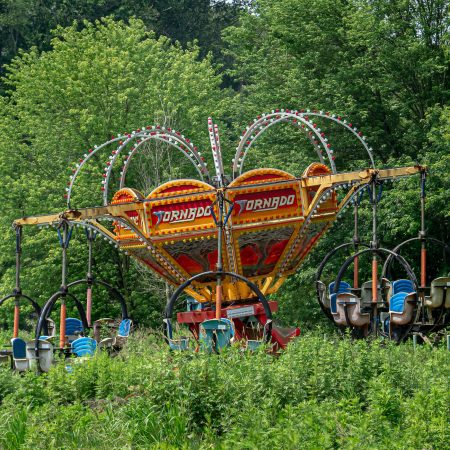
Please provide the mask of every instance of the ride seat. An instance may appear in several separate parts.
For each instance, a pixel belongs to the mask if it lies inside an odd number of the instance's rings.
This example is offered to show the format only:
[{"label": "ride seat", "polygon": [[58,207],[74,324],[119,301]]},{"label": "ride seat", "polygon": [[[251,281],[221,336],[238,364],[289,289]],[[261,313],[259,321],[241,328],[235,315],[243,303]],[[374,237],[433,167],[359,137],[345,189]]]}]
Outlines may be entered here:
[{"label": "ride seat", "polygon": [[330,309],[330,300],[328,296],[326,294],[326,286],[322,281],[318,280],[316,282],[316,288],[321,302],[326,308]]},{"label": "ride seat", "polygon": [[414,291],[409,293],[403,292],[399,292],[391,297],[389,301],[390,325],[405,325],[410,323],[413,319],[414,308],[416,301],[416,292]]},{"label": "ride seat", "polygon": [[178,339],[173,339],[173,334],[172,327],[170,319],[164,319],[164,323],[166,324],[167,330],[167,336],[166,336],[171,350],[180,351],[184,351],[188,349],[189,343],[189,338],[185,337],[181,337]]},{"label": "ride seat", "polygon": [[222,348],[230,345],[232,337],[234,336],[234,327],[232,321],[228,319],[222,318],[220,319],[216,319],[206,320],[200,324],[200,339],[202,347],[208,351],[212,351],[213,350],[217,352]]},{"label": "ride seat", "polygon": [[330,303],[330,307],[332,314],[337,314],[337,305],[336,298],[339,293],[349,293],[351,290],[351,285],[345,281],[341,281],[338,288],[338,292],[334,294],[335,282],[330,283],[328,288]]},{"label": "ride seat", "polygon": [[[120,322],[117,336],[106,338],[100,341],[99,344],[100,347],[113,347],[120,348],[124,346],[130,334],[132,325],[132,319],[125,319]],[[103,319],[106,320],[113,320],[111,319]]]},{"label": "ride seat", "polygon": [[19,338],[14,338],[11,340],[12,348],[12,352],[14,364],[15,369],[20,372],[23,372],[29,369],[29,362],[26,353],[26,343],[23,339]]},{"label": "ride seat", "polygon": [[35,368],[37,362],[41,372],[48,372],[51,367],[53,363],[53,345],[47,340],[43,340],[41,335],[38,342],[39,354],[37,358],[35,348],[36,342],[34,340],[27,342],[26,347],[26,352],[27,358],[29,362],[29,368],[31,369]]},{"label": "ride seat", "polygon": [[74,318],[66,318],[66,335],[70,344],[72,342],[79,338],[79,333],[83,333],[84,329],[82,321],[78,319]]},{"label": "ride seat", "polygon": [[[337,308],[337,314],[332,315],[337,325],[351,326],[359,328],[367,325],[370,321],[370,313],[363,313],[361,307],[361,299],[352,293],[347,292],[343,292],[338,294],[336,298]],[[347,308],[347,316],[345,310]]]},{"label": "ride seat", "polygon": [[444,308],[450,308],[450,277],[441,277],[434,279],[431,283],[430,297],[426,299],[426,305],[431,308],[436,308],[440,307],[444,304]]},{"label": "ride seat", "polygon": [[393,296],[399,293],[410,293],[415,291],[413,282],[411,280],[407,279],[401,279],[394,281],[392,284],[392,296]]},{"label": "ride seat", "polygon": [[87,337],[82,337],[75,340],[71,343],[71,349],[72,353],[78,357],[93,356],[97,347],[97,342],[93,338]]},{"label": "ride seat", "polygon": [[[362,284],[361,291],[361,298],[363,306],[368,306],[372,304],[372,280],[368,280]],[[381,283],[381,288],[378,284],[377,291],[378,289],[377,296],[377,302],[383,302],[383,292],[386,299],[388,297],[389,291],[391,288],[391,284],[387,278],[382,278]]]}]

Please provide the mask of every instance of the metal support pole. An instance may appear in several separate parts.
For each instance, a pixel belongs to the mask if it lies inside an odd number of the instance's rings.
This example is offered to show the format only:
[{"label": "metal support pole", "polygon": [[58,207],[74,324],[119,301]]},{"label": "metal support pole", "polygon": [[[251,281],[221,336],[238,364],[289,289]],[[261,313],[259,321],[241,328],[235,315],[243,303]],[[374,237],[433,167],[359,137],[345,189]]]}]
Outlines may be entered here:
[{"label": "metal support pole", "polygon": [[[374,250],[372,260],[372,320],[373,330],[376,337],[377,333],[377,317],[378,313],[377,309],[378,295],[378,265],[377,254]],[[377,230],[377,199],[376,184],[376,180],[374,179],[372,183],[372,239],[371,246],[373,250],[378,249]]]},{"label": "metal support pole", "polygon": [[426,242],[425,237],[426,239],[425,220],[425,200],[426,196],[425,191],[426,173],[423,171],[421,174],[421,225],[420,235],[421,241],[421,287],[424,288],[426,287]]},{"label": "metal support pole", "polygon": [[217,267],[217,271],[216,300],[216,319],[221,320],[222,298],[223,294],[222,289],[222,273],[223,269],[222,258],[222,247],[223,225],[223,207],[224,209],[223,191],[219,189],[217,194],[218,202],[218,207],[219,211],[217,224],[218,228],[218,248]]},{"label": "metal support pole", "polygon": [[14,313],[13,338],[17,338],[19,334],[20,308],[21,287],[20,282],[21,256],[22,248],[21,249],[22,231],[22,226],[15,226],[16,236],[16,266],[15,283],[14,294],[15,296]]},{"label": "metal support pole", "polygon": [[[354,246],[354,252],[357,253],[359,248],[358,221],[358,205],[357,198],[355,198],[354,209],[354,234],[353,238]],[[359,288],[359,258],[358,256],[354,260],[353,288]]]},{"label": "metal support pole", "polygon": [[88,260],[87,281],[87,285],[86,314],[87,322],[90,327],[91,325],[92,300],[92,272],[93,250],[93,241],[95,237],[94,231],[90,228],[87,232],[88,244]]},{"label": "metal support pole", "polygon": [[67,221],[61,224],[62,231],[62,235],[60,235],[60,241],[62,249],[62,262],[61,285],[61,293],[62,291],[61,299],[60,322],[60,338],[59,343],[60,349],[64,349],[66,342],[66,321],[67,315],[65,299],[66,299],[67,287],[67,250],[69,242],[68,227]]}]

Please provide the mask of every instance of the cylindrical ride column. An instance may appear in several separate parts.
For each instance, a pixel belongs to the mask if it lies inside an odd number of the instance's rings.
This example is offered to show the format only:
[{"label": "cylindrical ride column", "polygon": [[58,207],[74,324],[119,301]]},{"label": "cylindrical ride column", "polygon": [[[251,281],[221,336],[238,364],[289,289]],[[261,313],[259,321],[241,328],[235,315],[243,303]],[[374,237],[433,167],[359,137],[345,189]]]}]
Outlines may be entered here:
[{"label": "cylindrical ride column", "polygon": [[61,297],[60,319],[60,331],[59,329],[60,334],[59,345],[60,349],[64,349],[66,344],[66,323],[67,313],[66,309],[65,296]]},{"label": "cylindrical ride column", "polygon": [[64,221],[61,225],[62,229],[62,236],[59,232],[60,241],[62,249],[62,261],[61,284],[61,289],[60,287],[62,293],[61,298],[60,321],[60,334],[59,345],[61,350],[65,349],[66,341],[66,323],[67,313],[65,299],[66,301],[67,287],[67,250],[70,238],[68,231],[68,223]]},{"label": "cylindrical ride column", "polygon": [[19,299],[17,298],[15,299],[14,310],[14,319],[13,334],[13,338],[17,338],[19,334],[19,328],[20,310]]},{"label": "cylindrical ride column", "polygon": [[[358,233],[358,201],[355,197],[354,210],[354,235],[353,239],[354,245],[354,252],[357,253],[358,251],[359,236]],[[354,289],[359,288],[359,258],[357,255],[354,260],[354,265],[353,267],[354,271],[353,276],[353,285]]]},{"label": "cylindrical ride column", "polygon": [[87,283],[88,281],[86,296],[86,316],[89,327],[93,324],[91,322],[92,308],[92,258],[93,252],[92,247],[93,245],[93,241],[95,237],[93,230],[89,229],[87,232],[88,246],[88,260]]},{"label": "cylindrical ride column", "polygon": [[426,196],[425,191],[426,173],[423,171],[421,174],[421,229],[420,233],[421,243],[421,288],[426,288],[426,262],[427,256],[426,245],[425,214],[425,198]]},{"label": "cylindrical ride column", "polygon": [[222,261],[222,246],[223,224],[223,209],[224,205],[223,196],[223,191],[219,189],[217,193],[218,199],[218,224],[217,222],[218,230],[218,247],[217,266],[217,270],[216,301],[216,319],[219,320],[221,319],[222,300],[223,296],[222,285],[222,272],[223,268]]},{"label": "cylindrical ride column", "polygon": [[15,293],[14,314],[13,338],[17,338],[19,334],[20,308],[20,299],[21,293],[20,278],[21,252],[22,226],[15,226],[16,236],[16,265],[15,284],[14,295]]},{"label": "cylindrical ride column", "polygon": [[372,237],[371,248],[373,249],[372,264],[372,328],[376,337],[377,333],[377,322],[378,310],[377,306],[378,298],[378,263],[376,250],[378,249],[377,230],[377,201],[376,182],[375,178],[372,182],[372,227]]}]

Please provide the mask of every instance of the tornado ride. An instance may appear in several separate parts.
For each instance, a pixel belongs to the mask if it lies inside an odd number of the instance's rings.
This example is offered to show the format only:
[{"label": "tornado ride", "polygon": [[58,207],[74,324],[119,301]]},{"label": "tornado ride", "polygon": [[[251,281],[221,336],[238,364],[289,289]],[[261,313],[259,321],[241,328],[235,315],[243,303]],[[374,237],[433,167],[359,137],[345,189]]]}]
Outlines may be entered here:
[{"label": "tornado ride", "polygon": [[[243,132],[232,163],[232,176],[225,173],[218,129],[210,117],[208,125],[214,170],[211,174],[204,157],[188,138],[168,127],[150,126],[116,137],[86,152],[75,166],[66,190],[67,209],[61,213],[17,219],[14,224],[20,235],[24,225],[57,227],[62,250],[62,283],[60,289],[41,310],[34,343],[34,358],[41,360],[39,353],[46,340],[41,336],[57,301],[61,302],[59,340],[59,349],[73,354],[73,343],[68,337],[65,303],[71,296],[71,283],[67,283],[67,248],[73,228],[79,226],[86,228],[91,256],[92,236],[99,235],[173,287],[174,291],[166,306],[163,323],[165,339],[172,350],[201,349],[215,352],[235,341],[241,341],[246,348],[253,350],[263,343],[271,345],[274,350],[282,349],[301,331],[297,328],[280,328],[273,323],[272,314],[278,310],[278,303],[270,297],[278,291],[288,277],[296,272],[304,259],[348,206],[356,202],[362,192],[369,189],[373,206],[373,235],[370,243],[352,242],[357,251],[342,267],[335,283],[327,288],[317,275],[316,282],[320,307],[339,326],[347,326],[363,335],[387,331],[393,336],[399,326],[402,338],[408,333],[428,299],[419,285],[411,267],[396,251],[380,248],[376,230],[377,191],[383,182],[426,172],[425,167],[417,166],[383,169],[376,169],[372,152],[361,132],[341,117],[320,111],[297,111],[285,109],[258,116]],[[291,174],[280,169],[260,168],[244,171],[244,164],[257,139],[275,124],[290,124],[305,134],[318,158],[299,174]],[[197,177],[175,179],[161,184],[146,196],[127,184],[127,174],[141,148],[149,142],[163,143],[191,165]],[[81,174],[98,155],[109,151],[101,183],[103,206],[75,208],[72,200]],[[337,171],[335,163],[340,151],[333,148],[317,122],[331,124],[356,143],[366,155],[366,166],[347,172]],[[341,279],[352,261],[358,273],[358,259],[363,252],[371,254],[373,279],[359,287],[356,274],[354,288]],[[409,276],[407,290],[397,304],[396,283],[379,276],[383,257],[388,265],[395,259]],[[450,279],[444,279],[430,288],[443,289],[445,301],[431,300],[431,306],[440,311],[425,317],[428,322],[434,318],[442,324],[447,322],[449,297],[447,289]],[[92,278],[90,257],[85,283],[88,288],[86,310],[75,298],[80,314],[80,328],[87,331],[91,328]],[[17,277],[14,337],[17,337],[20,286]],[[122,304],[122,321],[129,321],[123,297],[104,281]],[[180,311],[179,304],[187,296],[187,310]],[[368,247],[359,252],[358,245]],[[185,328],[191,337],[182,334]]]}]

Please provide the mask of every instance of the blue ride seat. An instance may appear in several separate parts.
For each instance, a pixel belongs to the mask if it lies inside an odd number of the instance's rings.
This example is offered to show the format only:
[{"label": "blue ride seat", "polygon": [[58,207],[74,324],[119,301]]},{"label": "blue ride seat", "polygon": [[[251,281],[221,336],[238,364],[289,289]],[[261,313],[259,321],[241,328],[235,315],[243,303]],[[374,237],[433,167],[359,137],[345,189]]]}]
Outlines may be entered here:
[{"label": "blue ride seat", "polygon": [[408,295],[408,293],[404,292],[398,292],[398,293],[394,295],[390,298],[389,305],[389,312],[403,313],[404,309],[405,299]]},{"label": "blue ride seat", "polygon": [[119,326],[118,335],[120,337],[129,337],[131,329],[132,323],[131,319],[125,319],[123,320],[122,320]]},{"label": "blue ride seat", "polygon": [[185,337],[181,337],[178,339],[173,339],[173,334],[172,325],[170,319],[164,319],[167,329],[167,339],[171,350],[180,351],[184,351],[188,349],[189,345],[189,338]]},{"label": "blue ride seat", "polygon": [[79,357],[89,356],[93,356],[97,347],[97,344],[95,340],[89,337],[82,337],[75,340],[71,343],[71,349],[72,353]]},{"label": "blue ride seat", "polygon": [[220,319],[213,319],[202,322],[200,326],[200,341],[203,348],[208,351],[214,351],[218,352],[220,349],[229,345],[234,334],[234,327],[232,321],[228,319],[222,318]]},{"label": "blue ride seat", "polygon": [[330,302],[330,307],[332,314],[337,314],[337,295],[341,293],[350,293],[351,291],[351,285],[345,281],[341,281],[339,285],[338,292],[334,293],[335,283],[336,282],[331,282],[328,287]]},{"label": "blue ride seat", "polygon": [[19,338],[14,338],[11,340],[12,348],[12,352],[14,363],[15,368],[20,372],[28,370],[29,366],[28,359],[26,353],[26,343],[23,339]]},{"label": "blue ride seat", "polygon": [[193,298],[192,297],[188,297],[187,300],[187,311],[193,311],[202,310],[203,308],[203,307],[202,303],[199,302]]},{"label": "blue ride seat", "polygon": [[66,318],[66,334],[68,337],[69,342],[71,342],[77,339],[79,334],[83,333],[84,329],[82,321],[78,319],[74,318]]},{"label": "blue ride seat", "polygon": [[401,279],[394,281],[392,284],[392,296],[393,296],[399,293],[405,293],[407,294],[415,291],[413,282],[411,280],[407,279]]}]

